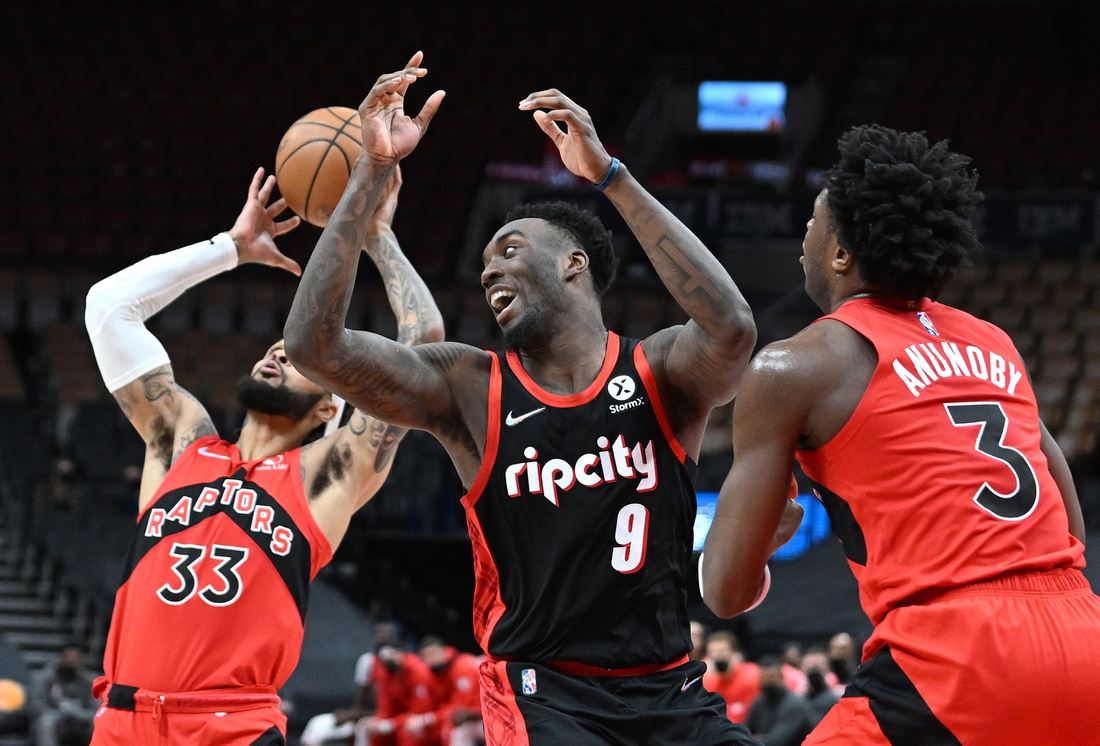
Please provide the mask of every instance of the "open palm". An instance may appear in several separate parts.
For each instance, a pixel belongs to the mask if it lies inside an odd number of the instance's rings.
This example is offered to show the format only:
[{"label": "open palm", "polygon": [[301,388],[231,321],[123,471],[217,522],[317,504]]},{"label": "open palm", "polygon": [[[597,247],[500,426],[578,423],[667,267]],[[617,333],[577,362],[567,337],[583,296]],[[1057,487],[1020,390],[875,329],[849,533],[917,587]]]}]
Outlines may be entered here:
[{"label": "open palm", "polygon": [[414,150],[445,95],[443,91],[437,91],[430,96],[416,117],[410,117],[404,113],[404,95],[410,85],[428,72],[419,66],[423,58],[422,52],[416,52],[402,71],[380,76],[358,110],[361,118],[364,152],[377,162],[390,163],[399,161]]}]

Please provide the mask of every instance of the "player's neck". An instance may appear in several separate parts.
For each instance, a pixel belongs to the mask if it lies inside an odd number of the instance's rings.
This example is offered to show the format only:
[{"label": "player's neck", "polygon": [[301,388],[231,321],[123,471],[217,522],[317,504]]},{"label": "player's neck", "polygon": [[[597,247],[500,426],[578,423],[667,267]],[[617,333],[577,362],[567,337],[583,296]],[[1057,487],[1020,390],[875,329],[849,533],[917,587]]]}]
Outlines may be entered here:
[{"label": "player's neck", "polygon": [[554,332],[519,350],[519,355],[526,372],[546,391],[559,394],[570,394],[582,391],[595,380],[604,363],[608,333],[600,313],[570,314],[556,325]]},{"label": "player's neck", "polygon": [[300,446],[305,436],[309,431],[308,422],[304,421],[296,423],[285,417],[249,412],[247,416],[236,444],[243,461],[252,461],[269,457],[291,450]]}]

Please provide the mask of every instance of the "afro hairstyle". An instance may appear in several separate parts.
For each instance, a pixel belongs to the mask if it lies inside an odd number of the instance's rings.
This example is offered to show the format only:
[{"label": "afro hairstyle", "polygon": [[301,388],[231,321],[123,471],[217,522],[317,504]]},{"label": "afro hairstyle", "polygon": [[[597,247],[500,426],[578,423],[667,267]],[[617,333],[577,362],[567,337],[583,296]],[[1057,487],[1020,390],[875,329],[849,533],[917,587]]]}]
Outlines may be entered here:
[{"label": "afro hairstyle", "polygon": [[977,188],[977,172],[968,168],[970,158],[949,150],[946,140],[931,145],[923,133],[906,133],[876,125],[854,127],[839,139],[840,161],[824,175],[828,207],[841,245],[852,253],[860,276],[873,286],[905,298],[936,297],[957,271],[968,263],[968,253],[981,248],[971,218],[983,196]]},{"label": "afro hairstyle", "polygon": [[573,239],[588,257],[591,280],[598,297],[602,297],[614,279],[618,261],[612,245],[612,236],[596,215],[573,204],[561,201],[519,205],[506,216],[506,222],[527,218],[543,219]]}]

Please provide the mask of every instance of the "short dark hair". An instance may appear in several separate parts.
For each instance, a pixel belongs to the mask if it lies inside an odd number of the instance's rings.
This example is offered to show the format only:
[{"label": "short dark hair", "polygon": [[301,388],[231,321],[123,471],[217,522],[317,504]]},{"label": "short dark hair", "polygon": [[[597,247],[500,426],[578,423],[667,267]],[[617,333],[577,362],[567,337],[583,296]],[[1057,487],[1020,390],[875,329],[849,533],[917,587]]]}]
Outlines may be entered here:
[{"label": "short dark hair", "polygon": [[967,265],[967,254],[981,246],[970,220],[983,196],[977,188],[977,172],[968,168],[970,158],[949,150],[946,139],[931,145],[923,133],[908,133],[874,125],[854,127],[839,139],[840,160],[825,176],[827,202],[841,245],[852,253],[862,279],[888,292],[910,298],[929,297],[934,299],[959,269]]},{"label": "short dark hair", "polygon": [[548,222],[574,239],[589,258],[589,269],[594,289],[599,297],[603,296],[614,278],[618,261],[613,249],[612,236],[596,215],[573,204],[561,201],[519,205],[506,216],[505,222],[527,218],[538,218]]}]

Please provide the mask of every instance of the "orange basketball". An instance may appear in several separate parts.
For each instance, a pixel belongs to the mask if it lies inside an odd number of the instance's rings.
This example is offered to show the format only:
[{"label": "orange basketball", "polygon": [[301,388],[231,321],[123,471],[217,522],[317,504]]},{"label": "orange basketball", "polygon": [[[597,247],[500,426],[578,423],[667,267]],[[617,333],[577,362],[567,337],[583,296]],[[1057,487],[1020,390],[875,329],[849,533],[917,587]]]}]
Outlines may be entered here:
[{"label": "orange basketball", "polygon": [[362,149],[360,116],[356,110],[345,107],[326,107],[309,113],[294,123],[282,138],[276,156],[275,173],[280,192],[295,213],[311,224],[324,227],[341,197],[349,179],[351,169]]}]

